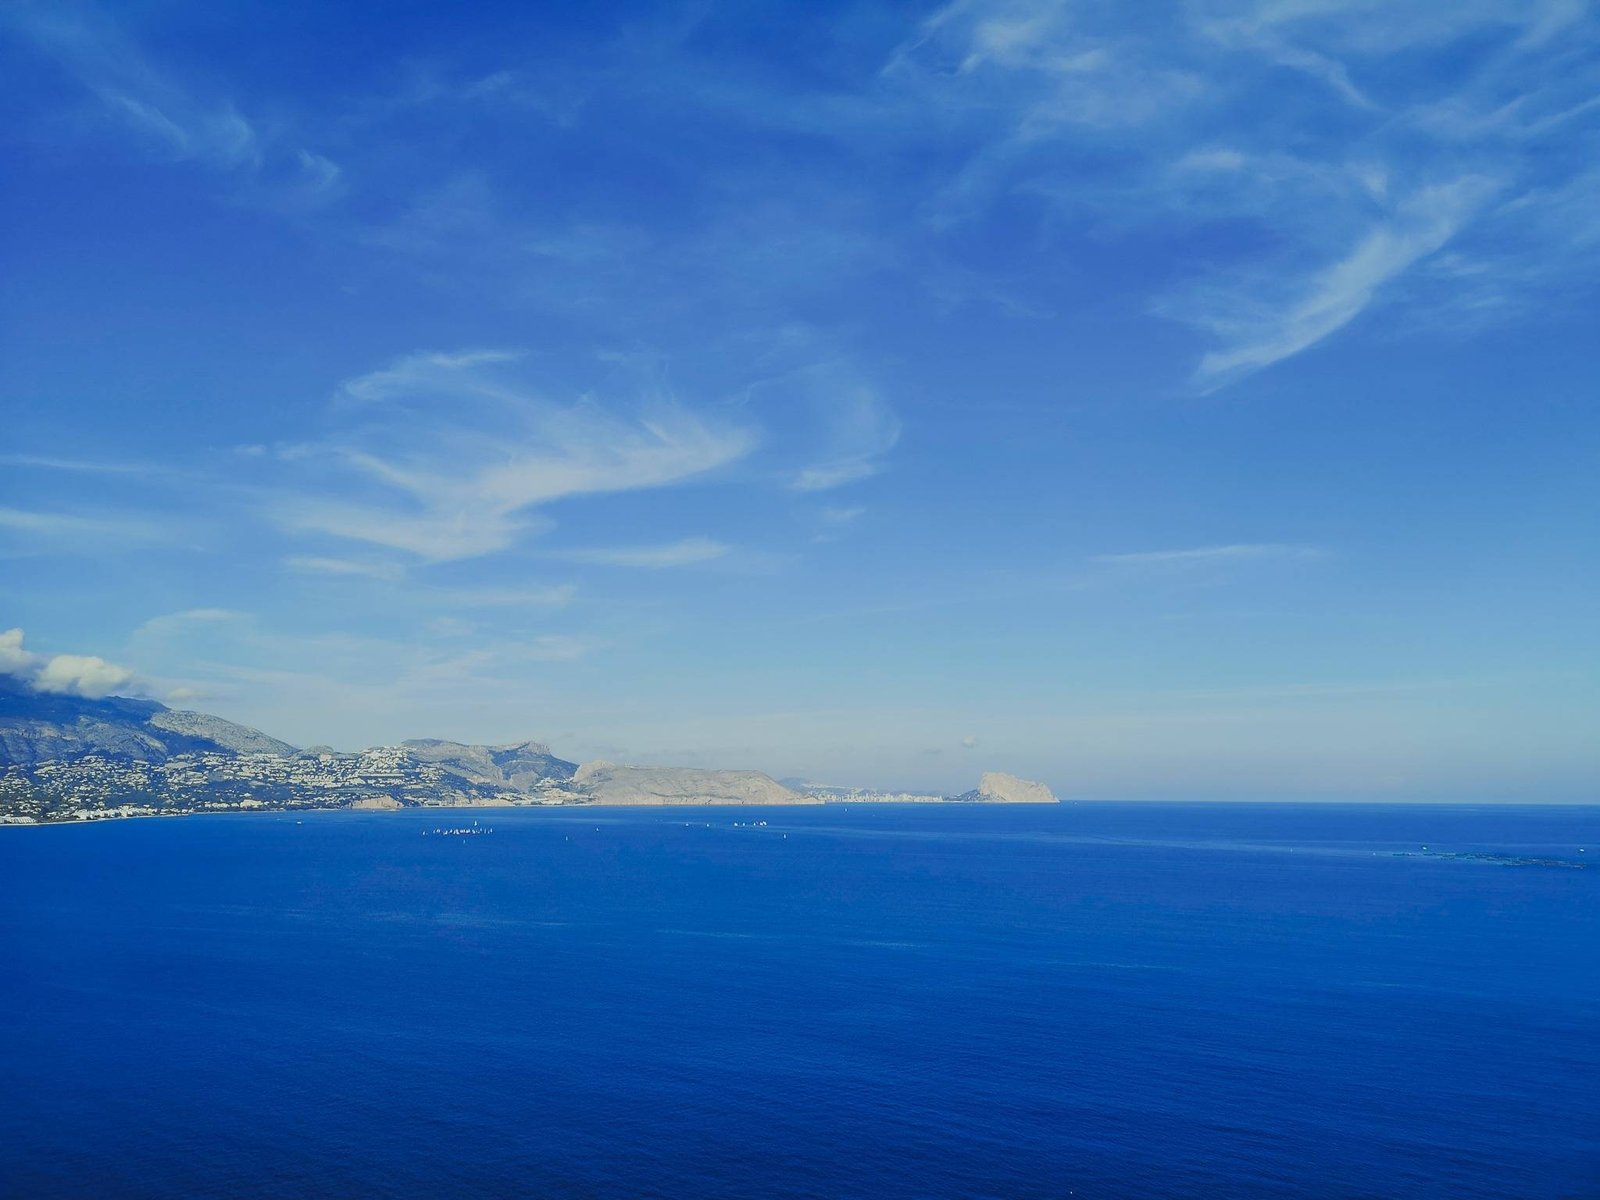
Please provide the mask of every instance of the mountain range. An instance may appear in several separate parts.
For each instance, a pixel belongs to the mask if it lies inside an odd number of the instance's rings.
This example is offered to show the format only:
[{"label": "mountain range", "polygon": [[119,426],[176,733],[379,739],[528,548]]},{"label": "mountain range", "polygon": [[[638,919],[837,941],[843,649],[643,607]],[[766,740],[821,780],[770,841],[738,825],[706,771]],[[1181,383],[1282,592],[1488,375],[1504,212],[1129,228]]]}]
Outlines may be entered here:
[{"label": "mountain range", "polygon": [[297,748],[254,729],[206,714],[174,710],[152,700],[113,697],[94,699],[36,691],[16,676],[0,674],[0,764],[28,764],[100,754],[160,763],[177,754],[210,751],[239,754],[252,753],[294,755]]},{"label": "mountain range", "polygon": [[[839,799],[838,790],[787,786],[760,772],[570,762],[555,756],[546,744],[532,741],[494,747],[423,738],[352,753],[321,747],[300,749],[246,726],[203,713],[175,710],[153,700],[121,697],[88,698],[40,691],[18,676],[0,674],[0,824],[269,808],[275,809],[556,804],[653,805],[770,805],[817,804]],[[1048,788],[992,773],[977,788],[951,800],[999,802],[1053,802]],[[850,800],[902,798],[850,790]]]}]

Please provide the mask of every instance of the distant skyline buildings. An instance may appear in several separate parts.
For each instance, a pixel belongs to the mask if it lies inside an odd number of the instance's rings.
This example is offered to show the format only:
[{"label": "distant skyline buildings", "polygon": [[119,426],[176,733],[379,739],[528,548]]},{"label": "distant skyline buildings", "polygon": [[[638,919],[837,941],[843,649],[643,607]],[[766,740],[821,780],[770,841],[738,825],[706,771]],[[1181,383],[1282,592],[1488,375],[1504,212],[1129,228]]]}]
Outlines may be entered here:
[{"label": "distant skyline buildings", "polygon": [[1573,3],[1173,3],[1140,10],[1094,3],[478,6],[463,8],[101,6],[65,1],[0,6],[0,631],[0,669],[62,694],[139,693],[240,721],[301,745],[369,746],[427,734],[480,743],[548,739],[570,757],[758,770],[882,789],[955,793],[991,766],[1047,781],[1062,797],[1575,800],[1600,782],[1599,348],[1594,337],[1600,258],[1600,17]]}]

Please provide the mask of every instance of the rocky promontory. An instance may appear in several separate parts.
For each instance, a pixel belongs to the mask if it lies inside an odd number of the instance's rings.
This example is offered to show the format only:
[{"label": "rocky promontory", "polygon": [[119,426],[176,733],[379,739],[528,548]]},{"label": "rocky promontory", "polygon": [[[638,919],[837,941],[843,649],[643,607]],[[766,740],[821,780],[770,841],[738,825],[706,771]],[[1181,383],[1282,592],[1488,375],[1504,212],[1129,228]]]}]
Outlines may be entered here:
[{"label": "rocky promontory", "polygon": [[955,798],[960,801],[998,803],[1059,803],[1058,799],[1046,785],[1001,772],[988,772],[982,776],[979,787]]},{"label": "rocky promontory", "polygon": [[581,766],[571,781],[573,788],[589,796],[594,803],[605,805],[794,805],[823,803],[822,799],[792,790],[762,772],[738,770],[709,770],[679,767],[641,767],[595,762]]}]

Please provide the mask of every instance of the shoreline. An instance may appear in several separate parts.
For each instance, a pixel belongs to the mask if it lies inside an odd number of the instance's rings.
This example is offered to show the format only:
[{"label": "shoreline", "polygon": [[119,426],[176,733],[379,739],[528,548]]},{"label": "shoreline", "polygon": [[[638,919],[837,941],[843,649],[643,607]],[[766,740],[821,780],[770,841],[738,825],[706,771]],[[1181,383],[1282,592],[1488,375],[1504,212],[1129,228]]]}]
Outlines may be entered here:
[{"label": "shoreline", "polygon": [[42,821],[0,819],[0,829],[83,827],[131,821],[215,817],[284,817],[301,814],[354,814],[380,817],[404,813],[443,812],[480,812],[492,814],[533,811],[603,812],[608,813],[663,809],[747,811],[817,810],[822,808],[937,809],[1037,809],[1077,807],[1150,807],[1154,808],[1239,807],[1403,809],[1500,809],[1577,811],[1600,808],[1600,800],[1526,802],[1490,800],[1253,799],[1168,799],[1150,800],[1097,798],[1031,802],[985,801],[826,801],[821,804],[745,804],[701,803],[545,805],[531,804],[421,805],[386,808],[364,808],[347,805],[314,808],[222,810],[94,816]]},{"label": "shoreline", "polygon": [[98,825],[122,821],[169,820],[191,817],[260,817],[310,813],[345,813],[375,816],[428,812],[591,811],[619,812],[641,810],[681,809],[701,811],[711,809],[776,811],[789,809],[852,808],[1050,808],[1078,802],[1056,801],[829,801],[818,803],[789,804],[700,802],[669,802],[645,804],[534,804],[494,803],[467,805],[403,805],[390,807],[350,805],[272,809],[266,808],[111,814],[41,821],[0,818],[0,829]]}]

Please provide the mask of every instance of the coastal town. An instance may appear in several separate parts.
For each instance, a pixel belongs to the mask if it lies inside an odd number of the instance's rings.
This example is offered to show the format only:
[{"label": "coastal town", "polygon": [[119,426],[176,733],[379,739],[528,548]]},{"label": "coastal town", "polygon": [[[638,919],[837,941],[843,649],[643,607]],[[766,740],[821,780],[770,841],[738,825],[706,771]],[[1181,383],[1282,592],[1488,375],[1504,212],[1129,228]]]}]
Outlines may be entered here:
[{"label": "coastal town", "polygon": [[576,803],[588,798],[562,789],[556,781],[541,780],[527,793],[468,779],[403,747],[385,745],[356,753],[306,752],[293,756],[212,751],[175,754],[161,763],[100,754],[0,767],[0,824],[245,810],[345,807],[384,808],[428,805]]},{"label": "coastal town", "polygon": [[355,809],[376,810],[427,807],[589,805],[798,805],[961,801],[1055,803],[1049,788],[1002,773],[986,772],[976,789],[956,796],[823,785],[792,779],[782,782],[756,770],[567,761],[538,740],[487,746],[427,737],[350,752],[317,745],[303,750],[266,734],[208,714],[170,709],[155,701],[117,697],[75,697],[40,691],[26,680],[0,673],[0,824],[18,825],[257,810]]},{"label": "coastal town", "polygon": [[459,747],[457,756],[441,760],[416,746],[400,745],[343,753],[318,749],[289,754],[213,750],[175,753],[160,762],[104,753],[0,765],[0,824],[31,824],[219,812],[345,808],[382,810],[418,807],[523,806],[606,804],[865,804],[1016,800],[1054,802],[1047,790],[1016,794],[1016,788],[1040,787],[997,774],[988,775],[980,788],[959,796],[776,782],[756,772],[697,771],[684,768],[621,768],[602,763],[573,774],[563,772],[540,777],[492,778],[479,756],[485,748]]}]

